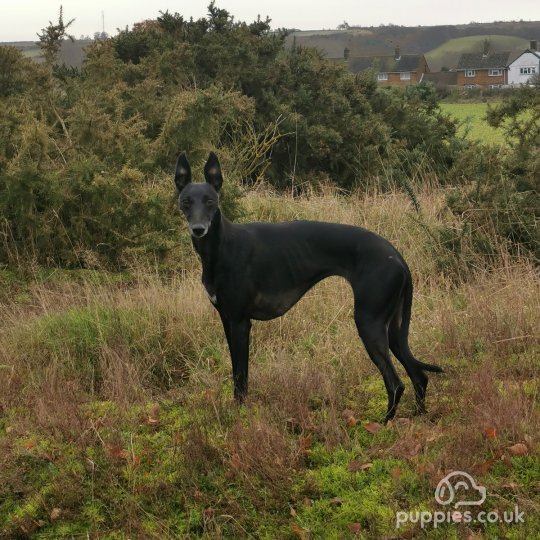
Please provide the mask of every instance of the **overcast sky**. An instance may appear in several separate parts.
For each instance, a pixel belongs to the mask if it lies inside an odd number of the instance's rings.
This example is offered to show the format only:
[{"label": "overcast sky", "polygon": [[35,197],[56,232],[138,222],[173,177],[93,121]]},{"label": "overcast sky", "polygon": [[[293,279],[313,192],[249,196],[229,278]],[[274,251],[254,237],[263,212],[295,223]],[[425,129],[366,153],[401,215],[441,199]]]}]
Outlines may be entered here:
[{"label": "overcast sky", "polygon": [[[351,25],[376,26],[382,24],[393,24],[409,26],[450,24],[518,20],[540,20],[540,0],[449,0],[439,1],[417,0],[373,0],[369,2],[357,0],[217,0],[217,6],[226,9],[238,20],[251,22],[260,14],[263,18],[268,15],[272,20],[272,28],[334,29],[345,20]],[[105,31],[114,35],[117,28],[124,28],[142,20],[158,17],[160,11],[178,12],[186,18],[204,16],[210,0],[158,0],[154,1],[142,0],[0,0],[0,41],[36,40],[36,33],[46,26],[49,20],[56,22],[60,3],[64,8],[64,21],[75,18],[75,22],[70,28],[74,36],[91,35],[102,29],[102,10],[104,13]]]}]

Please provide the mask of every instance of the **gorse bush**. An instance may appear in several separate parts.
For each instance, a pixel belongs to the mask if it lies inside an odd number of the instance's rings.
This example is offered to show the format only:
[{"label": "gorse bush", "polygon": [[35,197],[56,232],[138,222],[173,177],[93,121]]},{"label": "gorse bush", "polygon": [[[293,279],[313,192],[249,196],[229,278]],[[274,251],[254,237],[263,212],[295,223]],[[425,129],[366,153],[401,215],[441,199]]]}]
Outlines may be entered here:
[{"label": "gorse bush", "polygon": [[488,109],[487,120],[491,126],[503,128],[508,145],[502,148],[472,143],[457,157],[451,172],[454,182],[461,187],[448,195],[448,204],[453,212],[464,218],[470,229],[472,238],[482,252],[493,253],[496,249],[493,243],[503,238],[516,253],[532,256],[537,264],[540,260],[540,234],[538,224],[540,217],[540,95],[537,88],[523,87],[505,96],[498,106]]},{"label": "gorse bush", "polygon": [[[218,150],[228,179],[223,203],[231,218],[241,213],[238,199],[243,185],[263,178],[275,187],[296,193],[319,182],[331,182],[347,191],[374,185],[383,190],[395,185],[405,190],[416,206],[415,183],[426,171],[438,177],[439,184],[457,179],[466,155],[475,158],[465,142],[457,137],[454,123],[440,111],[433,87],[422,84],[402,90],[378,88],[373,73],[353,75],[340,63],[330,63],[316,49],[284,46],[285,32],[271,32],[269,20],[258,19],[252,23],[236,22],[227,11],[210,4],[207,17],[192,21],[168,12],[121,32],[112,39],[94,41],[89,47],[81,70],[54,65],[54,54],[43,64],[33,63],[11,47],[0,48],[0,262],[8,264],[30,258],[43,264],[123,267],[134,252],[160,258],[174,242],[178,219],[171,205],[174,191],[170,177],[178,151],[186,150],[195,165],[202,162],[210,150]],[[493,175],[511,178],[505,185],[523,186],[539,169],[529,124],[511,158],[498,160]],[[518,230],[500,233],[510,240],[532,250],[530,211]],[[529,206],[529,188],[515,187],[521,195],[511,198],[518,212]],[[461,183],[486,178],[475,163]],[[489,196],[483,200],[489,212],[495,201]],[[517,120],[511,133],[518,133],[520,124]]]}]

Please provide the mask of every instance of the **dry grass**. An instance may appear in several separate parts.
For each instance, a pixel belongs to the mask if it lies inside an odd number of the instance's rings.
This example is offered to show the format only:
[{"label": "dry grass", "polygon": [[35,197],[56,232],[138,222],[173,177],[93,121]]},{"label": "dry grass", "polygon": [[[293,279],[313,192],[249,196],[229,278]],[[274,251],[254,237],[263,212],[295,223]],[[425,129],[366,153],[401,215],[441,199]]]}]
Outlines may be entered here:
[{"label": "dry grass", "polygon": [[[317,525],[309,502],[300,510],[304,497],[323,497],[325,480],[303,482],[305,471],[337,461],[342,453],[371,461],[395,460],[412,468],[428,487],[422,490],[430,500],[429,485],[446,470],[464,467],[484,474],[498,464],[512,460],[507,447],[522,442],[534,453],[540,428],[538,401],[540,374],[538,341],[540,288],[535,269],[525,261],[512,260],[502,246],[495,265],[459,281],[440,270],[431,231],[449,220],[440,191],[419,193],[422,215],[416,215],[404,194],[342,197],[326,187],[319,193],[288,200],[260,190],[244,199],[249,219],[276,220],[302,218],[344,222],[365,226],[392,240],[409,262],[415,279],[411,347],[419,357],[445,367],[445,375],[431,377],[427,417],[409,419],[413,406],[412,388],[400,367],[407,390],[398,414],[406,416],[373,438],[361,428],[362,421],[375,420],[384,413],[385,397],[383,383],[359,341],[352,317],[352,300],[348,284],[338,279],[327,279],[312,290],[283,318],[253,325],[249,404],[242,410],[232,406],[229,357],[219,321],[202,288],[196,263],[174,278],[164,279],[149,269],[137,269],[126,282],[61,279],[27,283],[24,293],[7,297],[0,306],[0,439],[5,495],[17,488],[25,501],[37,496],[31,508],[0,510],[0,531],[21,535],[41,520],[48,523],[52,504],[62,508],[66,521],[101,537],[114,530],[144,538],[249,536],[246,530],[277,537],[291,536],[290,522],[300,513]],[[28,460],[48,460],[60,470],[71,470],[51,482],[50,492],[38,496]],[[186,531],[172,521],[163,497],[184,517]],[[66,474],[90,491],[66,494]],[[369,537],[380,535],[376,518],[365,517]],[[499,490],[512,474],[505,471],[492,481],[491,490]],[[359,422],[356,427],[347,426],[341,412],[349,408]],[[125,514],[118,501],[128,498],[135,505]],[[262,512],[268,521],[263,527],[256,517]],[[532,484],[517,488],[523,498]],[[536,509],[531,497],[523,504]],[[69,460],[63,445],[71,447]]]}]

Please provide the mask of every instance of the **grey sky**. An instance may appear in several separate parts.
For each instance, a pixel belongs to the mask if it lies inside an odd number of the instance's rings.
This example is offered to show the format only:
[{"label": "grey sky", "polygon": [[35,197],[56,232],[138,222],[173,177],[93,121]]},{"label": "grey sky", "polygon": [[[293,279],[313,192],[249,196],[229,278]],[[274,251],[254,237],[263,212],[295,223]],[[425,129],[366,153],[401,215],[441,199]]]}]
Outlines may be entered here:
[{"label": "grey sky", "polygon": [[[540,20],[540,3],[536,0],[449,0],[439,1],[417,0],[374,0],[367,2],[348,0],[251,0],[217,0],[217,6],[228,10],[237,20],[252,21],[259,15],[271,17],[273,28],[284,27],[305,29],[332,29],[345,20],[351,25],[374,26],[391,23],[404,26],[450,24],[515,20]],[[105,30],[110,34],[115,34],[117,29],[145,19],[154,18],[162,11],[178,12],[187,17],[199,18],[205,14],[209,0],[160,0],[154,1],[130,0],[0,0],[0,41],[35,40],[37,32],[47,25],[49,20],[56,21],[60,4],[64,5],[64,20],[76,19],[71,29],[76,38],[101,30],[101,11],[105,13]]]}]

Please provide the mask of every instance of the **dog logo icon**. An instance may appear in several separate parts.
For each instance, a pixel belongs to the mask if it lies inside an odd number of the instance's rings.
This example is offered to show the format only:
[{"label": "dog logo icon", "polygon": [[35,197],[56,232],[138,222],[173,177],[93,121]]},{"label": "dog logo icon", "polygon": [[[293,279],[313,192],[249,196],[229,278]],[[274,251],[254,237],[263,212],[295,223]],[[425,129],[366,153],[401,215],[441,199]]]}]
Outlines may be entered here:
[{"label": "dog logo icon", "polygon": [[[454,503],[454,508],[461,506],[479,506],[485,501],[487,494],[485,487],[477,484],[473,477],[468,473],[461,471],[455,471],[450,473],[439,482],[435,491],[435,498],[438,503],[442,505],[448,505]],[[467,500],[460,500],[463,498]],[[457,499],[457,502],[453,502]]]}]

